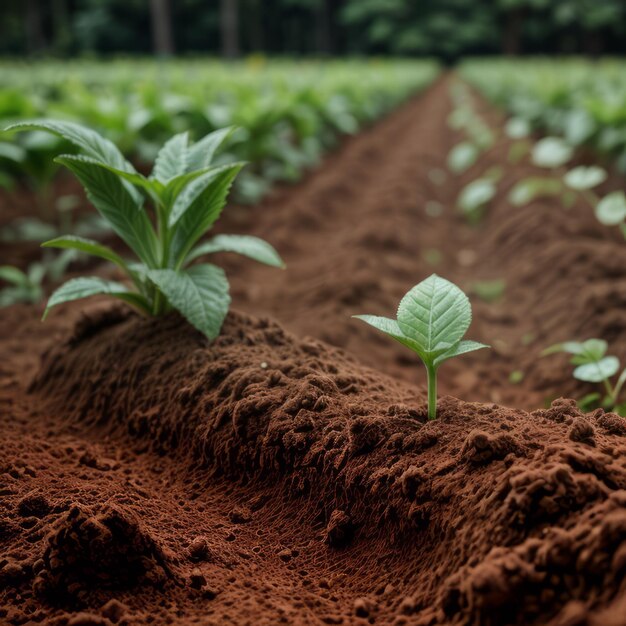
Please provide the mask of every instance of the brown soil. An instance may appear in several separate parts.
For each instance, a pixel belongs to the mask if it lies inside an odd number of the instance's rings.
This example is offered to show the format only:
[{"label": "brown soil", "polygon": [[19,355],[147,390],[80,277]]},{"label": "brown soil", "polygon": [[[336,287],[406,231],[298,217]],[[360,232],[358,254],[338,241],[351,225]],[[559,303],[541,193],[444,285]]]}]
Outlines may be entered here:
[{"label": "brown soil", "polygon": [[[565,360],[536,358],[542,348],[561,339],[603,336],[617,355],[626,356],[623,315],[625,254],[623,242],[596,224],[584,204],[566,211],[548,200],[515,211],[506,203],[506,189],[531,168],[526,164],[507,169],[498,199],[479,228],[466,227],[453,208],[460,187],[490,166],[505,163],[509,143],[502,138],[467,175],[436,185],[428,174],[445,167],[445,155],[458,139],[447,127],[448,82],[443,80],[379,125],[351,141],[301,185],[281,191],[255,210],[234,207],[223,230],[262,234],[282,251],[289,268],[284,274],[225,257],[238,312],[229,314],[222,336],[211,344],[176,316],[148,321],[104,301],[68,305],[40,325],[40,308],[16,306],[0,312],[0,419],[3,427],[0,466],[0,623],[77,625],[146,624],[344,624],[619,626],[626,625],[626,421],[600,410],[583,416],[571,400],[560,399],[541,409],[547,397],[585,391],[573,385]],[[493,343],[494,349],[453,361],[441,371],[443,390],[463,398],[441,397],[438,421],[426,423],[422,371],[410,355],[348,316],[362,312],[391,315],[402,293],[434,270],[470,290],[473,280],[505,278],[505,298],[490,304],[473,297],[475,318],[469,337]],[[442,203],[443,215],[430,218],[423,209],[428,200]],[[440,264],[429,266],[424,250],[439,250]],[[526,372],[521,385],[507,382],[512,369]],[[518,409],[467,401],[504,402]],[[495,126],[499,117],[481,105]]]}]

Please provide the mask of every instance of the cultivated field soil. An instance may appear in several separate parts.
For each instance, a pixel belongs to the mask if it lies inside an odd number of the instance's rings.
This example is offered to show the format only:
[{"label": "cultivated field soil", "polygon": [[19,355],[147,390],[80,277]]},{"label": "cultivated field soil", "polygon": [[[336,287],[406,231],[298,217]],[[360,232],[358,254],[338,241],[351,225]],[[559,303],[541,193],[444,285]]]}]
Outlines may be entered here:
[{"label": "cultivated field soil", "polygon": [[[232,282],[233,306],[220,337],[211,343],[175,315],[149,321],[110,301],[94,299],[60,307],[41,324],[42,306],[17,305],[0,311],[0,623],[99,626],[146,624],[249,625],[380,624],[486,626],[624,626],[626,622],[626,419],[600,410],[582,415],[574,400],[590,390],[573,379],[566,357],[538,358],[543,348],[561,340],[603,337],[623,361],[626,356],[626,245],[618,232],[599,225],[585,203],[565,209],[553,198],[515,209],[505,198],[513,184],[536,170],[525,161],[510,166],[501,117],[475,94],[475,106],[500,135],[495,145],[462,177],[446,172],[446,154],[462,138],[448,127],[450,77],[444,77],[377,125],[348,141],[299,185],[279,190],[257,207],[230,206],[219,226],[222,231],[261,235],[278,248],[289,268],[283,272],[228,256],[220,258]],[[361,312],[392,316],[403,293],[434,272],[458,284],[471,296],[475,317],[468,336],[493,348],[451,360],[440,371],[439,420],[426,422],[425,370],[408,350],[350,316]],[[468,226],[454,207],[460,188],[496,164],[504,169],[498,196],[479,226]],[[475,292],[476,281],[504,279],[505,295],[493,303],[481,300]],[[613,176],[605,190],[623,187],[624,180]],[[111,277],[115,270],[92,265],[91,271]]]}]

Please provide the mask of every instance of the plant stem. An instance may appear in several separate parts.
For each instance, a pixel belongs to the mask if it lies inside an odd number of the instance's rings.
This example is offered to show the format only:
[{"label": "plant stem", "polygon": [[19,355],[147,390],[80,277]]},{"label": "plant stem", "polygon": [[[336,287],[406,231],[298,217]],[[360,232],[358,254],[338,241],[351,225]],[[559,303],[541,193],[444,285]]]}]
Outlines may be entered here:
[{"label": "plant stem", "polygon": [[428,386],[428,419],[432,420],[436,419],[437,403],[437,387],[436,368],[432,365],[426,365]]}]

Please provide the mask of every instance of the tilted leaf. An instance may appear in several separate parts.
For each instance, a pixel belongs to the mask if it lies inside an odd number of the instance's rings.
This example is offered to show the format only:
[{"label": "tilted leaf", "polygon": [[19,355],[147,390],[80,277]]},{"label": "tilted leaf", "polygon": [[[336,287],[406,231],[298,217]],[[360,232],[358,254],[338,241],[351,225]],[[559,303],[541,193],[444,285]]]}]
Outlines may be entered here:
[{"label": "tilted leaf", "polygon": [[425,354],[435,357],[460,341],[470,325],[472,317],[469,299],[456,285],[434,274],[410,290],[401,300],[397,315],[399,327],[403,335],[416,343]]},{"label": "tilted leaf", "polygon": [[37,119],[13,124],[7,127],[4,131],[20,131],[37,130],[49,132],[63,138],[79,148],[88,156],[116,168],[129,172],[135,172],[134,168],[124,157],[118,148],[109,140],[103,137],[93,130],[72,122],[57,120]]},{"label": "tilted leaf", "polygon": [[68,156],[58,157],[57,161],[69,168],[79,179],[85,188],[89,199],[102,216],[110,223],[113,229],[137,255],[144,263],[154,266],[158,264],[157,255],[157,240],[152,226],[144,210],[137,205],[118,176],[113,173],[99,162],[83,156]]},{"label": "tilted leaf", "polygon": [[470,340],[462,340],[450,349],[434,359],[434,365],[437,367],[450,358],[485,348],[489,348],[489,345]]},{"label": "tilted leaf", "polygon": [[608,348],[608,342],[602,339],[591,338],[584,341],[582,345],[583,346],[583,350],[582,354],[586,355],[590,359],[598,360],[605,356]]},{"label": "tilted leaf", "polygon": [[593,362],[580,365],[575,369],[573,374],[576,379],[587,382],[601,382],[615,375],[619,369],[619,359],[614,356],[606,356],[600,360]]},{"label": "tilted leaf", "polygon": [[236,127],[227,127],[214,131],[198,141],[189,148],[186,172],[192,172],[204,168],[210,165],[217,150],[227,138],[231,136]]},{"label": "tilted leaf", "polygon": [[170,180],[186,172],[188,160],[188,133],[184,132],[174,136],[165,143],[157,155],[154,168],[150,178],[155,179],[165,184]]},{"label": "tilted leaf", "polygon": [[124,301],[136,307],[145,312],[149,312],[147,301],[139,294],[130,290],[123,284],[94,277],[83,277],[70,280],[57,289],[50,297],[48,301],[42,319],[46,318],[51,308],[62,303],[97,295],[108,295]]},{"label": "tilted leaf", "polygon": [[607,176],[607,172],[602,168],[598,166],[578,166],[566,173],[564,180],[567,186],[576,190],[583,190],[592,189],[606,180]]},{"label": "tilted leaf", "polygon": [[537,142],[533,148],[532,153],[532,160],[535,165],[546,168],[556,168],[566,164],[573,157],[573,148],[562,139],[557,137],[547,137]]},{"label": "tilted leaf", "polygon": [[283,268],[286,266],[275,249],[267,242],[257,237],[242,235],[217,235],[206,243],[202,243],[195,247],[187,257],[186,263],[204,255],[219,252],[233,252],[247,257],[270,266]]},{"label": "tilted leaf", "polygon": [[30,282],[28,276],[18,268],[13,266],[5,265],[0,267],[0,279],[6,282],[11,283],[18,286],[27,284]]},{"label": "tilted leaf", "polygon": [[466,214],[471,214],[482,208],[490,202],[496,196],[496,186],[493,181],[486,178],[482,178],[473,181],[463,188],[459,195],[457,202],[458,207]]},{"label": "tilted leaf", "polygon": [[384,317],[369,315],[354,315],[353,318],[363,321],[377,329],[385,333],[412,350],[418,354],[423,359],[425,355],[421,346],[403,334],[396,320]]},{"label": "tilted leaf", "polygon": [[469,142],[462,142],[453,147],[447,158],[447,164],[449,169],[456,174],[461,174],[474,164],[478,158],[479,154],[479,149],[473,144]]},{"label": "tilted leaf", "polygon": [[584,346],[582,342],[568,341],[549,346],[541,352],[541,356],[547,356],[552,354],[559,353],[563,352],[571,354],[581,354],[584,350]]},{"label": "tilted leaf", "polygon": [[596,207],[595,212],[596,217],[602,224],[610,226],[619,224],[626,219],[626,196],[623,191],[615,191],[602,198]]},{"label": "tilted leaf", "polygon": [[[169,214],[168,225],[170,227],[174,226],[184,213],[198,200],[209,195],[217,183],[224,178],[228,179],[232,172],[232,180],[244,165],[244,163],[240,162],[216,167],[210,167],[198,176],[196,172],[183,175],[180,180],[184,183],[184,187],[177,196]],[[175,184],[177,179],[170,182]]]},{"label": "tilted leaf", "polygon": [[[162,190],[161,195],[163,202],[167,207],[173,207],[180,194],[195,180],[212,171],[218,171],[220,167],[208,166],[208,167],[179,175],[169,180]],[[184,198],[182,198],[176,207],[176,212],[180,212],[182,206],[184,206]],[[171,218],[169,219],[172,223],[176,220]],[[152,181],[151,182],[156,183],[159,181]],[[190,193],[194,192],[190,189]]]},{"label": "tilted leaf", "polygon": [[562,190],[562,181],[556,178],[534,177],[530,177],[517,182],[510,192],[508,198],[511,203],[516,206],[522,206],[530,202],[540,196],[551,196],[558,195]]},{"label": "tilted leaf", "polygon": [[[170,249],[170,266],[175,267],[180,267],[184,261],[186,256],[196,243],[219,217],[225,205],[227,196],[234,179],[244,164],[237,163],[219,168],[217,172],[213,171],[206,174],[190,184],[186,190],[179,196],[170,215],[170,227],[175,226]],[[191,194],[188,190],[192,187],[197,187]],[[179,200],[185,196],[179,209]]]},{"label": "tilted leaf", "polygon": [[505,126],[505,132],[510,139],[522,139],[528,136],[531,131],[530,123],[526,119],[518,117],[512,117],[507,122]]},{"label": "tilted leaf", "polygon": [[211,339],[218,336],[230,305],[229,286],[228,281],[222,269],[212,264],[200,264],[181,271],[169,269],[148,270],[147,274],[149,278],[167,298],[171,305],[175,308],[195,327]]},{"label": "tilted leaf", "polygon": [[71,249],[76,250],[110,261],[124,269],[127,269],[126,263],[119,255],[109,248],[94,240],[70,235],[66,235],[45,242],[40,245],[43,247],[50,248]]},{"label": "tilted leaf", "polygon": [[23,163],[26,159],[28,155],[27,151],[22,147],[18,145],[12,143],[6,142],[0,142],[0,158],[8,159],[16,163]]}]

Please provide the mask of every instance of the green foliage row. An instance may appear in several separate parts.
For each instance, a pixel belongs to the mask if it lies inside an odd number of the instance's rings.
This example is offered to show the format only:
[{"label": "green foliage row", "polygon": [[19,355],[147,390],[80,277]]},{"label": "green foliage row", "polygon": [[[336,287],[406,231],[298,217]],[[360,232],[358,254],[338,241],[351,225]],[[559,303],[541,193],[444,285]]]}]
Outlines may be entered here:
[{"label": "green foliage row", "polygon": [[578,59],[488,60],[468,60],[461,68],[461,75],[472,83],[488,98],[508,111],[515,118],[532,130],[563,138],[571,147],[588,146],[614,160],[620,169],[626,172],[626,63],[620,60],[593,61]]},{"label": "green foliage row", "polygon": [[[254,201],[264,194],[274,181],[295,181],[304,169],[315,165],[323,153],[333,147],[341,135],[354,133],[386,113],[413,93],[429,84],[438,73],[437,64],[429,61],[384,60],[315,62],[267,61],[261,56],[234,64],[205,60],[168,61],[161,64],[154,61],[74,62],[0,63],[0,126],[24,119],[44,117],[79,122],[95,129],[119,146],[125,156],[135,164],[151,163],[161,145],[173,134],[188,131],[193,141],[219,128],[233,126],[239,127],[219,162],[245,160],[251,164],[239,179],[237,189],[239,200]],[[39,189],[46,188],[58,169],[50,157],[70,148],[63,139],[40,133],[29,133],[16,142],[0,134],[0,185],[10,185],[19,175],[25,175]]]}]

